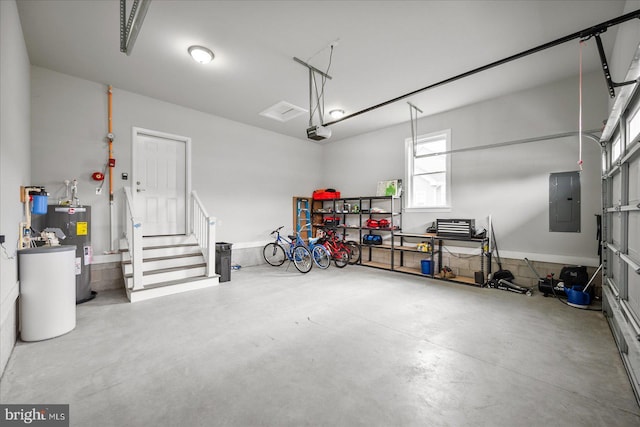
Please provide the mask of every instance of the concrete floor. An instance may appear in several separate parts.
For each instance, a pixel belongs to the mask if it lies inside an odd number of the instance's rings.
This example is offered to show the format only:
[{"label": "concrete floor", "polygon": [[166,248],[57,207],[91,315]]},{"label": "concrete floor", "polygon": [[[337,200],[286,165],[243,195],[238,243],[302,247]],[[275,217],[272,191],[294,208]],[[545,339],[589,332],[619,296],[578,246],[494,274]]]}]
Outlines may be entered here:
[{"label": "concrete floor", "polygon": [[640,426],[640,412],[607,324],[601,313],[574,309],[539,294],[530,297],[356,266],[301,274],[285,267],[252,267],[232,272],[232,280],[214,288],[129,305],[121,291],[102,292],[94,301],[78,306],[76,329],[63,337],[36,343],[17,343],[0,385],[1,403],[70,403],[71,426],[587,426]]}]

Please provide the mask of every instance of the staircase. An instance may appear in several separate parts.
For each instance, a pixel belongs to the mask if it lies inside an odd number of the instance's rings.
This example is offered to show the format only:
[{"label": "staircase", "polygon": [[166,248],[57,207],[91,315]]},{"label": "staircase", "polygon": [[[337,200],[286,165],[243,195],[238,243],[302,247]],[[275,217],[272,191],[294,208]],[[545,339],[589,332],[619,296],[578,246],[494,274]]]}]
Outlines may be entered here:
[{"label": "staircase", "polygon": [[144,224],[134,213],[130,188],[125,188],[126,227],[123,238],[120,243],[125,288],[130,302],[136,302],[154,298],[217,285],[220,277],[214,272],[215,256],[215,218],[208,215],[196,193],[192,191],[190,198],[189,234],[183,235],[143,237]]},{"label": "staircase", "polygon": [[142,284],[134,288],[133,267],[130,255],[125,238],[121,241],[122,267],[127,296],[131,303],[149,299],[217,285],[219,281],[218,276],[207,277],[207,265],[195,236],[174,236],[142,237]]}]

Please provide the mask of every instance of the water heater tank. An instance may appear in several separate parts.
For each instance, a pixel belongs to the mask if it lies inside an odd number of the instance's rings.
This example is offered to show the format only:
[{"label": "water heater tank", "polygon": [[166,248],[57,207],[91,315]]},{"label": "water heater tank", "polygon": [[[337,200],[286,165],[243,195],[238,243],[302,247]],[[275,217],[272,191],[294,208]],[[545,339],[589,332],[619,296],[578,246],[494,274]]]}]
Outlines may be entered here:
[{"label": "water heater tank", "polygon": [[91,266],[90,268],[92,254],[91,241],[91,206],[69,206],[49,205],[46,220],[46,227],[59,228],[67,237],[59,242],[63,245],[72,245],[76,247],[75,255],[76,291],[76,302],[81,303],[95,298],[95,292],[92,292],[90,284],[91,280]]}]

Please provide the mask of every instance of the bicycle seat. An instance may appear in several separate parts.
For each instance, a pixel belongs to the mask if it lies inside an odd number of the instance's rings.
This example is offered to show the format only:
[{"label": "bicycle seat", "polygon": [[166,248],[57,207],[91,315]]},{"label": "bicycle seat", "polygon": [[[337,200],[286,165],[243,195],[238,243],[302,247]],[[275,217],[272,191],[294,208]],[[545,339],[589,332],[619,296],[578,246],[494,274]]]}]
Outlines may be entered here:
[{"label": "bicycle seat", "polygon": [[288,238],[293,241],[296,240],[296,236],[294,235],[288,235]]}]

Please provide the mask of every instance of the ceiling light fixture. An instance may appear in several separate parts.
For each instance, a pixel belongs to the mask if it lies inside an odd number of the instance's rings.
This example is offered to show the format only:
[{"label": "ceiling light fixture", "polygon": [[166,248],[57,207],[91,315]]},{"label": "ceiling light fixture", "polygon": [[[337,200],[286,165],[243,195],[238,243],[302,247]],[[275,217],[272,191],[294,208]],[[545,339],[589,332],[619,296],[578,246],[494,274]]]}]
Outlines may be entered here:
[{"label": "ceiling light fixture", "polygon": [[214,55],[212,51],[206,47],[194,45],[189,47],[188,51],[192,58],[197,62],[201,64],[206,64],[212,61],[214,57]]},{"label": "ceiling light fixture", "polygon": [[338,119],[343,117],[345,113],[345,111],[341,109],[334,109],[329,112],[329,116],[330,115],[332,119]]}]

